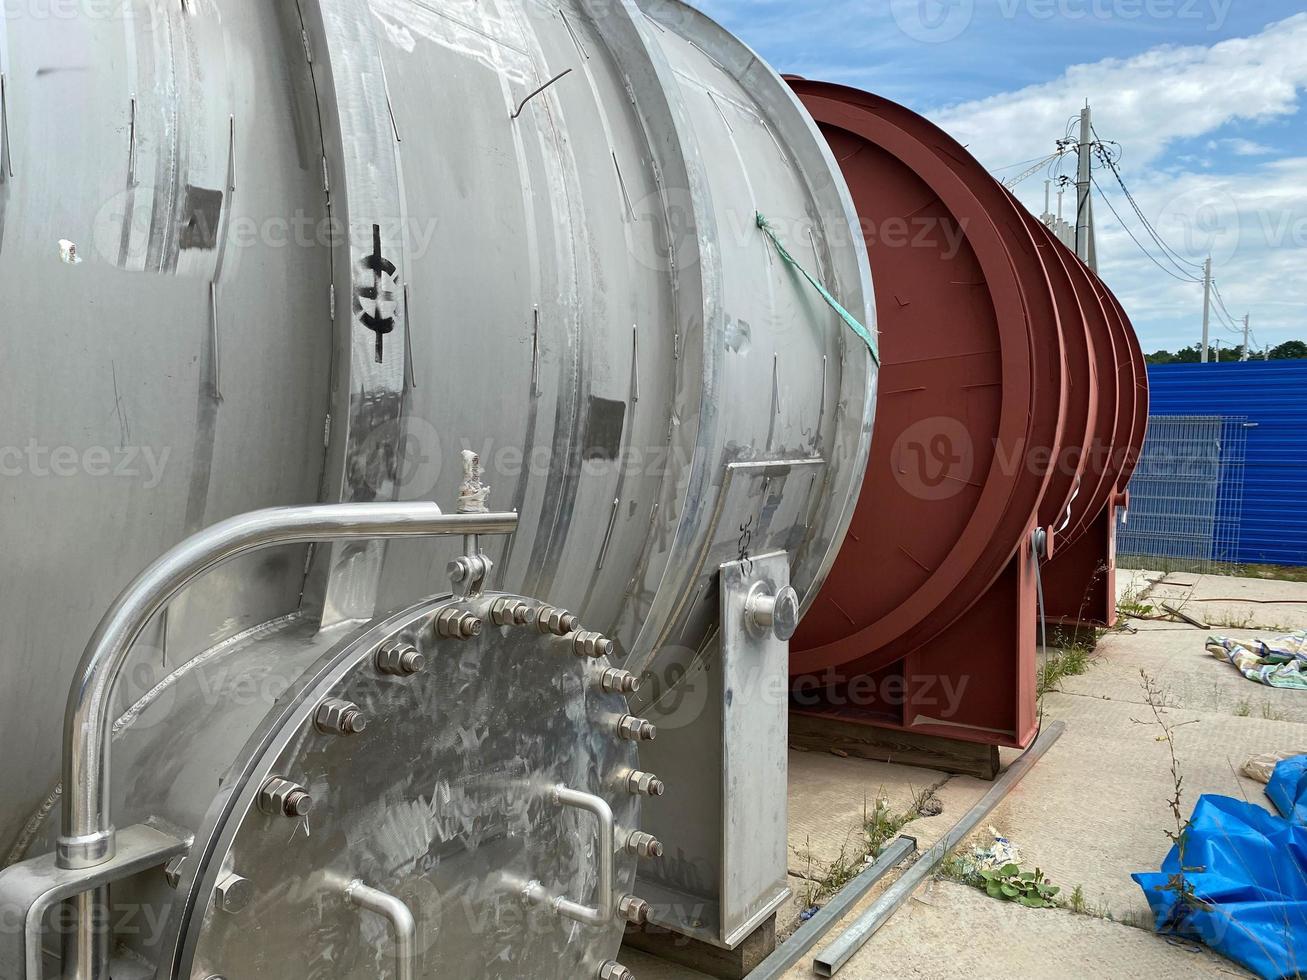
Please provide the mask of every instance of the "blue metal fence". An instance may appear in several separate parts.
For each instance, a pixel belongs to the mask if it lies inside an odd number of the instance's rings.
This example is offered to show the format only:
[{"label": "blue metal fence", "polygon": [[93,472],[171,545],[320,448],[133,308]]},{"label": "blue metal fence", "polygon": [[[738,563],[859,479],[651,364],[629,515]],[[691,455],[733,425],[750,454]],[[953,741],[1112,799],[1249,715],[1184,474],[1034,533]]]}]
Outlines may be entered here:
[{"label": "blue metal fence", "polygon": [[1151,365],[1149,371],[1152,416],[1242,416],[1249,420],[1240,541],[1236,560],[1245,564],[1307,565],[1307,360],[1212,364]]}]

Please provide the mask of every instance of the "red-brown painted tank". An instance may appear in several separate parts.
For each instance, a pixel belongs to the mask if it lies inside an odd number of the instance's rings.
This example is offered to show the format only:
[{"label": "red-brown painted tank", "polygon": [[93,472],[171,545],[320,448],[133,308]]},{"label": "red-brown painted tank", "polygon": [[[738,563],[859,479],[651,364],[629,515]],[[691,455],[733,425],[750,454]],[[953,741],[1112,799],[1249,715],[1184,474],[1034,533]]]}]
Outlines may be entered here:
[{"label": "red-brown painted tank", "polygon": [[[867,478],[844,548],[791,645],[791,674],[801,678],[826,673],[825,690],[898,666],[961,621],[1031,549],[1035,530],[1043,530],[1044,554],[1083,535],[1123,488],[1141,447],[1148,406],[1142,353],[1121,307],[1097,278],[953,139],[919,115],[886,99],[842,86],[791,78],[791,84],[820,126],[849,182],[874,272],[882,362],[877,420]],[[1033,702],[1033,657],[1033,577],[1021,563],[1012,582],[1024,611],[1006,654],[1020,669],[972,677],[969,698],[983,705],[956,735],[974,740],[1021,745],[1033,731],[1033,714],[1016,703]],[[897,727],[914,727],[909,708],[904,707]],[[976,642],[1004,644],[1007,638],[976,636]],[[974,647],[954,652],[964,663]],[[871,711],[874,723],[896,723]]]}]

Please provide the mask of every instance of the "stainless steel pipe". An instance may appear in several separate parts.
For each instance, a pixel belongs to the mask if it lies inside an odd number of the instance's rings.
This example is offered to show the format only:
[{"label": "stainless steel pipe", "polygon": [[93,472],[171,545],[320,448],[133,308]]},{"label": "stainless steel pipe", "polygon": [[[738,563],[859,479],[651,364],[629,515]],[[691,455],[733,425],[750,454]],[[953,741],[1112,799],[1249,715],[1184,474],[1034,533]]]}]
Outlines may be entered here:
[{"label": "stainless steel pipe", "polygon": [[562,896],[554,896],[538,881],[530,881],[522,892],[529,902],[551,908],[556,914],[583,924],[599,927],[611,922],[615,904],[614,881],[615,877],[616,825],[614,814],[607,802],[600,797],[563,786],[557,786],[551,792],[551,797],[557,804],[590,813],[596,818],[598,834],[597,852],[599,865],[597,877],[595,905],[589,906]]},{"label": "stainless steel pipe", "polygon": [[[65,721],[61,834],[57,846],[58,863],[64,868],[85,868],[103,863],[113,857],[115,834],[110,809],[112,694],[135,641],[153,617],[184,588],[216,566],[239,555],[275,546],[324,541],[393,539],[431,536],[510,533],[517,527],[517,514],[445,515],[434,502],[311,505],[265,509],[227,519],[187,539],[150,565],[115,600],[89,641],[69,695]],[[78,899],[78,926],[66,945],[66,975],[81,980],[103,980],[108,948],[96,939],[95,908],[107,904],[107,895],[94,893]]]},{"label": "stainless steel pipe", "polygon": [[364,910],[384,917],[389,922],[395,945],[396,980],[415,980],[417,955],[417,928],[415,919],[409,907],[398,898],[355,880],[346,888],[346,898],[351,904]]}]

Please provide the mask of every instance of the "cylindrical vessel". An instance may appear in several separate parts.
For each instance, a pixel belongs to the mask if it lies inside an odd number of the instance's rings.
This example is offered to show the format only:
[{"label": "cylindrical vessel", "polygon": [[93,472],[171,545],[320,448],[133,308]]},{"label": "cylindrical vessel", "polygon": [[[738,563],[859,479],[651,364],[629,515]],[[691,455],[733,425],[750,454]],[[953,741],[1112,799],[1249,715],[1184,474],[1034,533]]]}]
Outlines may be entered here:
[{"label": "cylindrical vessel", "polygon": [[[1050,490],[1066,424],[1069,370],[1064,354],[1062,319],[1074,312],[1052,288],[1042,245],[1015,202],[961,147],[923,118],[880,97],[827,83],[791,80],[844,167],[875,269],[884,364],[877,426],[867,478],[848,538],[831,575],[792,645],[791,672],[870,671],[894,662],[950,625],[982,595],[1021,545]],[[1064,508],[1074,481],[1057,481],[1058,511]],[[1075,438],[1082,438],[1088,423],[1080,411]],[[1075,352],[1078,371],[1087,356],[1081,345]]]},{"label": "cylindrical vessel", "polygon": [[[870,349],[763,233],[759,211],[797,262],[874,334],[871,276],[848,190],[828,147],[786,84],[740,43],[688,6],[667,0],[418,3],[411,0],[304,0],[291,4],[123,4],[51,18],[9,9],[0,21],[3,128],[0,141],[0,285],[12,310],[41,310],[39,320],[0,339],[12,393],[0,434],[6,496],[3,677],[0,711],[31,750],[0,757],[0,839],[11,862],[51,847],[62,710],[80,651],[106,607],[135,574],[186,536],[237,513],[299,503],[459,499],[459,450],[478,453],[491,509],[520,515],[515,535],[482,541],[495,564],[489,587],[566,608],[615,641],[614,662],[670,682],[713,647],[717,566],[749,554],[784,551],[797,589],[811,599],[834,559],[867,466],[877,371]],[[449,590],[446,566],[459,547],[352,542],[278,548],[232,561],[170,601],[137,642],[116,702],[114,811],[122,826],[156,817],[225,846],[249,828],[211,797],[216,788],[245,807],[274,735],[291,739],[300,708],[261,688],[252,700],[211,705],[232,670],[264,672],[308,692],[315,663],[338,685],[369,684],[373,650],[349,650],[349,663],[329,659],[361,625]],[[509,732],[487,765],[530,738],[532,766],[586,779],[586,754],[566,761],[570,740],[608,732],[612,713],[537,700],[508,675],[469,688],[460,711],[494,702],[553,719],[551,732]],[[174,962],[220,962],[224,946],[188,918]],[[185,919],[220,885],[203,866],[176,907]],[[444,718],[441,700],[460,696],[453,679],[422,710]],[[340,975],[375,975],[376,964],[361,952]],[[393,770],[362,767],[357,780],[377,790]],[[593,779],[626,759],[604,745]],[[575,892],[583,891],[585,870],[559,859]],[[240,762],[249,785],[218,778]],[[318,745],[293,742],[304,758],[318,762]]]},{"label": "cylindrical vessel", "polygon": [[[937,639],[969,612],[1017,557],[1039,548],[1028,536],[1042,528],[1055,550],[1077,540],[1129,478],[1146,423],[1146,385],[1136,339],[1116,299],[1096,277],[957,143],[921,116],[882,98],[845,87],[795,78],[790,81],[820,126],[846,173],[874,268],[883,352],[881,398],[868,473],[845,546],[791,648],[791,674],[823,678],[828,693],[897,663]],[[1023,656],[1014,638],[1009,659]],[[988,688],[976,697],[1001,699]]]},{"label": "cylindrical vessel", "polygon": [[[315,500],[456,499],[458,448],[480,452],[494,509],[520,511],[520,532],[494,550],[494,584],[557,602],[615,638],[631,666],[663,673],[702,644],[716,602],[707,586],[722,555],[738,558],[742,526],[751,526],[754,549],[787,549],[801,593],[820,582],[866,467],[876,372],[866,347],[780,258],[755,222],[762,210],[797,257],[874,330],[865,249],[848,235],[852,206],[831,155],[783,82],[719,27],[680,3],[566,3],[550,9],[512,0],[433,7],[400,0],[311,0],[298,5],[115,5],[115,15],[47,19],[10,11],[0,23],[8,168],[0,182],[0,285],[13,309],[41,309],[42,326],[4,332],[12,395],[0,438],[6,457],[8,574],[1,602],[9,623],[0,706],[34,748],[0,761],[0,836],[9,840],[49,790],[57,767],[60,706],[80,650],[99,616],[135,572],[187,534],[240,511]],[[327,623],[366,619],[441,589],[451,548],[379,545],[284,549],[237,563],[178,598],[142,641],[142,663],[176,665],[239,631],[304,607]]]}]

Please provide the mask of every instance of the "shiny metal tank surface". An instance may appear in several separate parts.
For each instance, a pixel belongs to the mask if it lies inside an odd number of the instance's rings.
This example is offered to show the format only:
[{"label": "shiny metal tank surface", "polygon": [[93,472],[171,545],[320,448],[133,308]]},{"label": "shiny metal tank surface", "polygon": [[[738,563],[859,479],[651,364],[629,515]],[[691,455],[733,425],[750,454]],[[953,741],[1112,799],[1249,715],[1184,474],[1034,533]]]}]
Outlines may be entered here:
[{"label": "shiny metal tank surface", "polygon": [[[5,555],[0,700],[6,741],[26,748],[0,756],[0,845],[7,851],[57,778],[60,714],[82,645],[114,595],[149,561],[193,531],[236,513],[278,503],[456,498],[458,448],[480,453],[493,509],[521,512],[519,532],[491,548],[494,587],[565,605],[618,642],[614,659],[669,679],[704,648],[717,604],[712,580],[719,562],[779,549],[791,555],[794,585],[810,600],[835,555],[866,467],[876,375],[874,357],[757,227],[761,211],[797,260],[873,332],[872,285],[849,194],[824,142],[783,81],[739,42],[684,3],[595,0],[305,0],[129,3],[13,10],[0,19],[0,280],[8,323],[0,342],[9,394],[0,427]],[[366,621],[442,590],[454,546],[382,544],[283,549],[234,563],[177,598],[139,644],[124,707],[186,661],[232,636],[291,613],[324,627]]]}]

